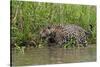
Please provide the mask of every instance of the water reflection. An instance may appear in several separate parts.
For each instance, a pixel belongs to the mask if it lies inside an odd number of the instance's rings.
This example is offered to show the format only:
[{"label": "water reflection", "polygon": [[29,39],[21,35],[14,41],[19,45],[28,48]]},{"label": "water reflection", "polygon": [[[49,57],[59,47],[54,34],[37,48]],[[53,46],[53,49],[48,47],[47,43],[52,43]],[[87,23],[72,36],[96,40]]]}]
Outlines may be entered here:
[{"label": "water reflection", "polygon": [[96,61],[96,48],[94,47],[89,47],[85,48],[66,48],[68,49],[60,48],[34,48],[26,49],[23,55],[22,53],[15,51],[17,50],[13,50],[12,53],[12,65],[16,66],[31,65],[45,64],[49,64],[62,63],[66,63],[79,62],[83,62]]}]

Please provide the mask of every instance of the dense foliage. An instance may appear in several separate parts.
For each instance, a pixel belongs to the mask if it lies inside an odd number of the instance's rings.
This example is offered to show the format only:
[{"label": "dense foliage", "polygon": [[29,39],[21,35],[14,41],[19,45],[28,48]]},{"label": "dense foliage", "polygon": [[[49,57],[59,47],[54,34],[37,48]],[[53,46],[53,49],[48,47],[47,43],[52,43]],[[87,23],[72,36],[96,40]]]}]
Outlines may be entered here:
[{"label": "dense foliage", "polygon": [[37,43],[36,46],[40,46],[44,44],[39,42],[41,42],[39,36],[39,32],[41,29],[42,28],[49,25],[58,24],[74,24],[78,25],[82,27],[88,31],[89,29],[89,24],[91,24],[93,26],[92,35],[89,40],[89,43],[94,44],[96,43],[96,6],[86,5],[67,4],[53,3],[35,2],[19,1],[11,1],[11,6],[10,4],[11,11],[10,15],[12,16],[10,17],[11,23],[11,39],[12,43],[16,43],[17,45],[22,44],[20,43],[24,40],[33,40]]}]

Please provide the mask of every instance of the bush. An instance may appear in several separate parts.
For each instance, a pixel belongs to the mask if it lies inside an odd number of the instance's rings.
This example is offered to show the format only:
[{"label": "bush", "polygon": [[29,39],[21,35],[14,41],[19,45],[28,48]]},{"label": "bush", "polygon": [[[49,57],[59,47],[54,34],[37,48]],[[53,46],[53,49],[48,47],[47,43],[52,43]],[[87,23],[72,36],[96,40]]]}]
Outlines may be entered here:
[{"label": "bush", "polygon": [[[69,4],[51,3],[41,2],[43,3],[37,2],[15,1],[11,1],[11,5],[10,6],[11,10],[10,14],[11,16],[10,21],[11,19],[11,37],[17,38],[15,40],[16,43],[19,43],[21,39],[22,40],[30,40],[28,39],[33,40],[31,39],[37,38],[38,42],[42,43],[41,42],[39,38],[39,33],[40,29],[48,25],[59,24],[75,24],[80,26],[87,30],[89,30],[89,24],[93,25],[92,37],[90,37],[89,42],[90,43],[96,43],[96,7],[92,5],[91,6],[89,5],[83,5]],[[38,43],[37,45],[39,45]]]}]

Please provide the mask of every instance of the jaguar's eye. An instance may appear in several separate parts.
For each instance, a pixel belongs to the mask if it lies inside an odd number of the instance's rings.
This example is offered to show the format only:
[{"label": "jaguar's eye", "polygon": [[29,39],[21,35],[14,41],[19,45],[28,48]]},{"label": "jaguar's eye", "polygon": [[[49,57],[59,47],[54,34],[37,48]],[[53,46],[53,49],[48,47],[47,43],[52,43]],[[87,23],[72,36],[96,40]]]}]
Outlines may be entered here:
[{"label": "jaguar's eye", "polygon": [[42,37],[42,39],[46,39],[46,37]]}]

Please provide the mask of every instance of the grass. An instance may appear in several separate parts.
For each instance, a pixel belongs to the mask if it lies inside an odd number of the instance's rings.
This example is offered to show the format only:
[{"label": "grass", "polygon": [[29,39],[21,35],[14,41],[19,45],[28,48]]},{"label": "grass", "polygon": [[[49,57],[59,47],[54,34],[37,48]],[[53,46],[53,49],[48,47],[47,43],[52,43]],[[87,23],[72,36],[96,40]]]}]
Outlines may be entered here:
[{"label": "grass", "polygon": [[37,47],[43,47],[44,43],[41,43],[41,40],[39,38],[39,32],[41,29],[42,28],[48,25],[59,24],[75,24],[80,26],[88,31],[89,29],[89,24],[93,25],[93,27],[92,36],[88,39],[90,44],[95,44],[96,42],[96,6],[90,5],[84,5],[68,4],[52,3],[40,2],[36,2],[20,1],[13,1],[9,2],[12,4],[10,5],[11,11],[10,13],[11,17],[10,16],[11,23],[11,37],[12,43],[15,43],[19,45],[22,42],[20,41],[27,40],[36,40],[37,44],[36,43]]}]

